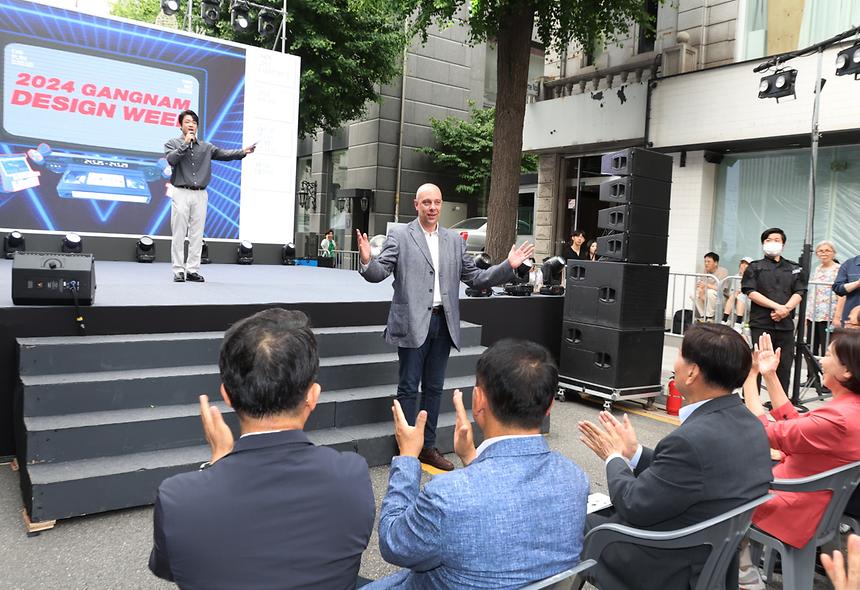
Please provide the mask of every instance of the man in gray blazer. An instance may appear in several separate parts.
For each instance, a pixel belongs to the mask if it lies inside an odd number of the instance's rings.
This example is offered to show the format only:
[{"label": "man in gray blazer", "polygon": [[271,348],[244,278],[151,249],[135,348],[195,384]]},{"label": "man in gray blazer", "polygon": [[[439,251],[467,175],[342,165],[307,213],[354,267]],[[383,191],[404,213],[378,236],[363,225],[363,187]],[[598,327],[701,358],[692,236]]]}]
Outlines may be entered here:
[{"label": "man in gray blazer", "polygon": [[[676,385],[684,398],[684,406],[680,411],[681,425],[658,443],[654,450],[641,447],[627,418],[620,422],[607,412],[600,413],[601,428],[589,422],[580,422],[579,427],[586,445],[605,461],[609,494],[616,512],[608,521],[654,531],[675,530],[703,522],[766,494],[772,478],[769,444],[764,430],[733,390],[741,386],[750,370],[751,353],[744,339],[730,328],[721,324],[701,323],[691,327],[685,335],[674,369]],[[695,587],[708,555],[706,547],[678,550],[653,549],[624,543],[616,543],[607,547],[598,559],[598,565],[587,573],[600,589],[635,588],[639,590],[684,590]],[[725,588],[738,588],[738,566],[734,563],[728,570]],[[594,513],[588,517],[589,529],[606,521]]]},{"label": "man in gray blazer", "polygon": [[[378,256],[372,258],[367,235],[357,231],[361,274],[367,281],[377,283],[394,274],[394,294],[385,331],[385,341],[397,345],[400,365],[397,398],[409,423],[414,425],[419,409],[427,411],[428,417],[425,433],[425,444],[419,460],[443,470],[453,470],[453,464],[441,455],[435,445],[439,405],[451,345],[460,348],[459,286],[460,280],[473,287],[482,288],[502,284],[513,278],[515,269],[534,253],[534,246],[526,242],[518,248],[513,244],[506,260],[488,269],[478,269],[466,251],[465,241],[455,232],[439,226],[438,221],[442,205],[442,191],[434,184],[425,184],[418,188],[414,202],[418,217],[404,227],[395,228],[389,234]],[[419,383],[422,390],[420,409],[418,405]]]}]

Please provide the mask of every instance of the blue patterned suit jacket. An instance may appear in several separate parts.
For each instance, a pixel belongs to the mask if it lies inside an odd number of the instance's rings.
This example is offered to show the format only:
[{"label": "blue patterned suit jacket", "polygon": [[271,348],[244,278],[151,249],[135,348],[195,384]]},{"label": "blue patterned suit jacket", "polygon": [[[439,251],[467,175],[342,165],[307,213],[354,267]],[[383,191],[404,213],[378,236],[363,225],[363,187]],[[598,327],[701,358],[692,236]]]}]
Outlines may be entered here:
[{"label": "blue patterned suit jacket", "polygon": [[409,569],[378,581],[366,588],[436,589],[443,588],[504,590],[517,588],[572,567],[579,562],[585,519],[589,483],[586,475],[577,465],[549,448],[542,436],[503,439],[489,446],[468,467],[435,477],[419,491],[421,469],[418,460],[410,457],[395,457],[392,462],[388,492],[382,504],[379,527],[379,548],[386,561]]}]

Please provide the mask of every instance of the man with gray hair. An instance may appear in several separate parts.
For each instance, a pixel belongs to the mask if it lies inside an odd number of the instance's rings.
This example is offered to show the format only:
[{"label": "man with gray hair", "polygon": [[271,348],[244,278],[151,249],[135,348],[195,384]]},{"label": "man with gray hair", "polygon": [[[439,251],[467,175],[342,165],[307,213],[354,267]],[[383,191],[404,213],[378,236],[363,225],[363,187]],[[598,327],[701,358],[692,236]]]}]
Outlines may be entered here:
[{"label": "man with gray hair", "polygon": [[[471,255],[467,254],[465,240],[455,232],[440,226],[438,220],[442,210],[442,191],[434,184],[425,184],[418,188],[414,202],[417,218],[405,226],[392,229],[378,256],[372,257],[367,235],[357,231],[361,275],[369,282],[380,282],[393,273],[395,278],[393,285],[394,293],[385,332],[385,341],[398,346],[399,363],[399,381],[396,397],[409,424],[414,425],[419,410],[427,410],[425,444],[419,458],[422,462],[449,472],[454,466],[435,448],[436,430],[441,394],[451,347],[460,348],[459,283],[464,282],[471,287],[484,288],[505,283],[514,277],[514,270],[533,254],[534,246],[525,241],[520,247],[513,245],[506,260],[488,269],[482,270],[477,268]],[[418,397],[419,383],[422,391],[419,408]]]}]

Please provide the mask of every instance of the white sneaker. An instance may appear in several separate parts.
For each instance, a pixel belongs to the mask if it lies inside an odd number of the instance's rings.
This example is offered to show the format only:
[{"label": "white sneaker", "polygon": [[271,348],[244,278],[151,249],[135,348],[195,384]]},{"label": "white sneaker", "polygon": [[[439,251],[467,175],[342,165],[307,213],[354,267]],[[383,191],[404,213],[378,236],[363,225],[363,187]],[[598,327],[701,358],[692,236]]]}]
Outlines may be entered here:
[{"label": "white sneaker", "polygon": [[764,583],[759,569],[753,566],[745,567],[741,567],[739,571],[739,590],[766,590],[766,587]]}]

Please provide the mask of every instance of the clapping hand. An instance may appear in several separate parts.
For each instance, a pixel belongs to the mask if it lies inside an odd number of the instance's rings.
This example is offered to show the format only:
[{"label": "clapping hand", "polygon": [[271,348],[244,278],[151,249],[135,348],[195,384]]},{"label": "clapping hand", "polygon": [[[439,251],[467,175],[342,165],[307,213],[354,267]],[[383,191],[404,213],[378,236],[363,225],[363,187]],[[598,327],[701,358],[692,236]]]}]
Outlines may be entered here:
[{"label": "clapping hand", "polygon": [[394,422],[395,435],[401,456],[409,456],[417,458],[423,449],[424,443],[424,432],[428,413],[424,410],[420,411],[417,417],[415,426],[410,426],[406,419],[399,402],[395,400],[392,406],[392,410]]},{"label": "clapping hand", "polygon": [[629,460],[634,456],[638,448],[638,442],[635,431],[626,412],[624,415],[622,421],[620,421],[608,411],[602,411],[599,415],[599,419],[602,426],[608,431],[614,431],[620,438],[624,445],[624,450],[620,453]]},{"label": "clapping hand", "polygon": [[360,262],[365,265],[369,263],[371,258],[371,250],[367,234],[362,234],[361,230],[356,230],[356,231]]},{"label": "clapping hand", "polygon": [[601,414],[600,421],[604,428],[601,428],[594,424],[588,421],[580,421],[578,424],[581,435],[580,440],[594,452],[599,457],[604,460],[611,454],[618,453],[624,456],[627,449],[627,442],[619,429],[612,426],[607,426],[607,421]]},{"label": "clapping hand", "polygon": [[753,363],[757,364],[759,373],[763,376],[766,376],[775,373],[780,363],[781,349],[777,349],[774,351],[771,337],[767,332],[761,335],[753,353]]},{"label": "clapping hand", "polygon": [[516,269],[527,259],[533,255],[535,248],[533,244],[531,244],[526,240],[521,246],[517,247],[514,243],[511,248],[507,259],[512,268]]},{"label": "clapping hand", "polygon": [[474,442],[472,426],[462,400],[462,392],[457,388],[453,394],[453,404],[455,409],[456,417],[454,436],[454,450],[462,462],[464,466],[468,466],[474,459],[476,455],[476,448]]},{"label": "clapping hand", "polygon": [[210,446],[211,452],[210,464],[214,463],[232,451],[234,442],[233,435],[230,429],[226,424],[218,407],[210,404],[208,396],[204,394],[199,396],[201,418],[205,437]]}]

